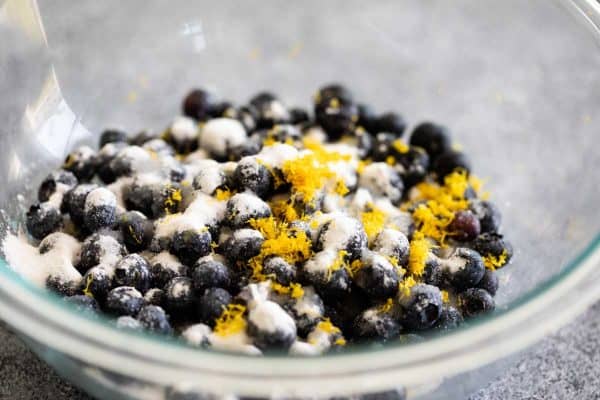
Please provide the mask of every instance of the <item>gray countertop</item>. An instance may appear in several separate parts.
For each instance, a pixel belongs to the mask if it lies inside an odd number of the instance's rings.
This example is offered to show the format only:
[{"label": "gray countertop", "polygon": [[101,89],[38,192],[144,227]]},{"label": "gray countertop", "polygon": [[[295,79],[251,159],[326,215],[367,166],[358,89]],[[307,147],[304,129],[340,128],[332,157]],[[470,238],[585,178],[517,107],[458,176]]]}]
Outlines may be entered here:
[{"label": "gray countertop", "polygon": [[[600,399],[600,302],[568,326],[534,346],[523,354],[515,364],[491,382],[481,384],[485,386],[472,395],[469,400],[523,399],[534,400],[570,399],[587,400]],[[38,359],[12,334],[4,326],[0,329],[0,399],[29,399],[78,400],[89,399],[89,397],[60,378],[44,363]]]}]

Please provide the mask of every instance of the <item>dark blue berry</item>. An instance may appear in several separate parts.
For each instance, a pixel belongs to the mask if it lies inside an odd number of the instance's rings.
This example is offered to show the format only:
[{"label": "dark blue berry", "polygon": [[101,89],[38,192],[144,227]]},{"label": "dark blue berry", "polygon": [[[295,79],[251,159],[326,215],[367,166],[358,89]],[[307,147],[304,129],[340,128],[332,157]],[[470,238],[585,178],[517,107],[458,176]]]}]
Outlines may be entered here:
[{"label": "dark blue berry", "polygon": [[470,200],[470,209],[479,219],[481,229],[481,233],[496,233],[500,229],[501,221],[501,215],[499,210],[496,205],[491,202],[483,200]]},{"label": "dark blue berry", "polygon": [[84,224],[89,231],[94,232],[103,228],[110,228],[116,223],[117,213],[117,204],[115,195],[110,191],[104,187],[100,187],[88,193],[84,206]]},{"label": "dark blue berry", "polygon": [[118,260],[127,254],[126,248],[113,237],[109,235],[100,234],[96,233],[86,238],[82,245],[79,262],[77,268],[80,272],[84,273],[91,268],[100,264],[106,257]]},{"label": "dark blue berry", "polygon": [[263,199],[273,191],[273,177],[267,168],[252,157],[245,157],[239,161],[233,175],[234,186],[241,192],[248,190],[252,191],[259,197]]},{"label": "dark blue berry", "polygon": [[423,330],[431,327],[438,319],[441,313],[442,305],[442,300],[440,290],[434,286],[423,284],[417,284],[411,288],[410,295],[399,300],[403,310],[401,318],[403,325],[408,328],[414,330]]},{"label": "dark blue berry", "polygon": [[468,158],[464,153],[452,150],[448,150],[437,157],[434,162],[432,168],[436,174],[439,181],[442,182],[446,176],[458,170],[462,170],[468,173],[471,171],[471,164]]},{"label": "dark blue berry", "polygon": [[185,230],[176,233],[173,238],[171,246],[171,253],[175,255],[186,265],[193,265],[199,258],[208,254],[211,250],[211,235],[208,230]]},{"label": "dark blue berry", "polygon": [[127,133],[120,130],[114,129],[108,129],[103,131],[100,137],[99,146],[101,148],[109,143],[127,142]]},{"label": "dark blue berry", "polygon": [[331,83],[320,88],[315,95],[314,98],[315,105],[328,104],[330,100],[334,99],[338,99],[347,102],[353,102],[354,98],[353,94],[347,87],[342,84],[338,83]]},{"label": "dark blue berry", "polygon": [[488,269],[487,268],[483,277],[476,287],[484,289],[491,295],[494,296],[499,288],[499,279],[497,273]]},{"label": "dark blue berry", "polygon": [[197,174],[194,178],[193,183],[193,187],[195,190],[199,190],[205,193],[212,195],[216,189],[224,189],[226,185],[226,176],[219,166],[215,165],[214,167],[208,168],[202,168]]},{"label": "dark blue berry", "polygon": [[354,103],[334,96],[331,100],[315,104],[315,119],[321,126],[330,140],[337,140],[345,134],[352,134],[358,120],[358,108]]},{"label": "dark blue berry", "polygon": [[149,151],[151,155],[155,154],[162,157],[173,156],[176,154],[175,150],[170,143],[165,140],[157,138],[149,140],[142,145],[141,146],[143,149]]},{"label": "dark blue berry", "polygon": [[88,194],[99,186],[93,184],[81,184],[76,186],[65,194],[61,207],[61,210],[66,213],[69,213],[71,220],[76,226],[80,228],[84,226],[84,220],[85,202]]},{"label": "dark blue berry", "polygon": [[137,146],[141,146],[147,142],[157,138],[157,136],[146,131],[142,131],[130,138],[128,142],[131,145]]},{"label": "dark blue berry", "polygon": [[311,286],[307,287],[304,287],[304,293],[302,297],[297,299],[291,299],[285,303],[284,307],[289,314],[293,317],[296,323],[298,335],[302,337],[306,337],[320,321],[325,311],[325,307],[323,301]]},{"label": "dark blue berry", "polygon": [[180,184],[168,182],[170,183],[162,183],[154,186],[152,191],[151,210],[151,216],[154,218],[159,218],[165,215],[177,213],[180,209],[183,198]]},{"label": "dark blue berry", "polygon": [[459,290],[462,290],[467,288],[476,286],[484,276],[485,268],[482,258],[476,251],[465,248],[456,248],[451,257],[444,261],[447,272],[449,273],[452,286]]},{"label": "dark blue berry", "polygon": [[226,222],[233,228],[241,228],[247,225],[248,221],[251,219],[257,219],[269,217],[271,215],[271,211],[269,205],[253,194],[249,193],[238,193],[230,198],[227,203],[225,217]]},{"label": "dark blue berry", "polygon": [[40,202],[44,202],[48,201],[52,194],[56,192],[58,185],[62,185],[67,188],[70,189],[76,186],[78,182],[77,178],[75,176],[72,172],[60,169],[50,173],[42,182],[38,190],[38,199]]},{"label": "dark blue berry", "polygon": [[373,136],[368,132],[360,126],[354,130],[354,135],[356,139],[356,146],[358,151],[358,155],[362,160],[370,156],[373,150],[375,140]]},{"label": "dark blue berry", "polygon": [[287,286],[296,280],[297,271],[295,266],[291,265],[282,258],[277,256],[272,256],[264,260],[262,269],[262,273],[270,279],[282,285]]},{"label": "dark blue berry", "polygon": [[114,272],[114,286],[131,286],[144,293],[150,288],[150,277],[149,264],[145,258],[137,254],[131,254],[124,257],[116,264]]},{"label": "dark blue berry", "polygon": [[215,103],[209,111],[209,116],[212,118],[221,118],[219,117],[233,118],[236,111],[232,102],[228,101],[220,101]]},{"label": "dark blue berry", "polygon": [[299,129],[295,126],[290,124],[276,124],[270,130],[256,132],[265,139],[269,139],[276,142],[288,144],[293,145],[298,145],[301,140],[301,133]]},{"label": "dark blue berry", "polygon": [[358,109],[359,117],[358,122],[358,126],[363,127],[367,132],[372,134],[376,134],[378,130],[377,127],[377,116],[375,112],[370,105],[358,103]]},{"label": "dark blue berry", "polygon": [[264,92],[253,97],[250,101],[250,105],[253,109],[256,117],[256,129],[268,129],[273,127],[274,125],[289,122],[290,116],[288,111],[281,101],[276,98],[273,94]]},{"label": "dark blue berry", "polygon": [[161,253],[161,255],[154,258],[150,264],[151,286],[159,288],[163,288],[168,282],[177,277],[186,276],[189,268],[178,261],[177,258],[167,253]]},{"label": "dark blue berry", "polygon": [[370,307],[372,302],[362,291],[355,290],[357,291],[347,292],[336,298],[328,298],[325,296],[321,296],[325,303],[325,316],[328,317],[335,326],[340,328],[344,332],[352,332],[354,322],[357,316]]},{"label": "dark blue berry", "polygon": [[119,329],[133,331],[139,331],[143,329],[143,327],[140,322],[136,319],[130,316],[126,315],[117,318],[116,323],[116,327]]},{"label": "dark blue berry", "polygon": [[424,270],[422,278],[424,283],[435,286],[439,286],[443,284],[446,277],[439,261],[435,258],[431,258],[426,261]]},{"label": "dark blue berry", "polygon": [[434,327],[436,329],[442,330],[444,331],[454,329],[461,325],[463,322],[463,317],[459,310],[454,307],[450,306],[444,306],[438,319]]},{"label": "dark blue berry", "polygon": [[166,309],[175,314],[182,315],[188,312],[194,304],[195,299],[192,280],[189,277],[179,276],[174,278],[165,285],[164,290],[164,302]]},{"label": "dark blue berry", "polygon": [[137,315],[137,319],[145,329],[151,332],[162,334],[172,334],[172,329],[167,316],[165,312],[161,307],[153,305],[147,305],[142,307]]},{"label": "dark blue berry", "polygon": [[288,349],[295,340],[297,336],[297,332],[294,320],[283,310],[279,304],[268,300],[259,302],[249,309],[248,318],[247,333],[252,337],[254,345],[262,350],[281,349]]},{"label": "dark blue berry", "polygon": [[381,161],[385,161],[390,155],[394,154],[394,149],[393,142],[398,139],[392,134],[384,132],[380,132],[374,135],[372,149],[371,153],[373,161],[379,162]]},{"label": "dark blue berry", "polygon": [[396,270],[392,264],[384,257],[374,253],[372,253],[363,258],[362,265],[358,271],[354,274],[354,283],[360,288],[369,296],[374,299],[383,299],[394,296],[398,290],[398,275]]},{"label": "dark blue berry", "polygon": [[[327,222],[319,229],[315,251],[320,251],[328,248],[333,244],[336,248],[339,244],[340,249],[346,252],[346,259],[350,262],[360,258],[363,252],[367,247],[367,238],[361,223],[351,218],[338,218]],[[350,230],[346,228],[354,225]]]},{"label": "dark blue berry", "polygon": [[227,239],[223,245],[223,253],[231,262],[242,261],[246,261],[259,254],[264,239],[260,232],[252,229],[238,229]]},{"label": "dark blue berry", "polygon": [[493,298],[486,290],[479,288],[471,288],[459,294],[458,301],[459,306],[462,312],[465,317],[471,317],[493,311],[495,308],[495,303]]},{"label": "dark blue berry", "polygon": [[121,150],[128,145],[124,142],[116,142],[114,143],[108,143],[101,148],[97,155],[97,174],[102,181],[106,184],[110,184],[116,180],[117,176],[111,167],[111,162]]},{"label": "dark blue berry", "polygon": [[198,300],[198,314],[200,321],[214,328],[216,318],[217,320],[223,311],[232,301],[232,297],[225,289],[219,288],[208,288]]},{"label": "dark blue berry", "polygon": [[376,133],[383,132],[393,134],[397,138],[402,137],[407,125],[405,120],[398,113],[392,112],[386,112],[378,117],[375,123],[376,129],[377,129]]},{"label": "dark blue berry", "polygon": [[395,318],[394,319],[390,313],[381,312],[376,309],[368,309],[357,316],[353,323],[353,327],[352,332],[354,337],[359,340],[370,339],[370,340],[385,341],[395,338],[398,336],[402,327]]},{"label": "dark blue berry", "polygon": [[97,301],[93,298],[88,296],[82,295],[75,295],[73,296],[65,297],[65,301],[70,304],[76,307],[77,311],[81,312],[94,314],[100,311],[100,308]]},{"label": "dark blue berry", "polygon": [[290,123],[296,125],[307,122],[311,119],[306,109],[300,108],[293,108],[289,110],[290,116]]},{"label": "dark blue berry", "polygon": [[[513,255],[513,246],[505,239],[503,235],[489,232],[480,235],[472,242],[471,247],[484,257],[493,257],[497,259],[504,258],[505,264],[509,262]],[[496,266],[497,268],[502,266]]]},{"label": "dark blue berry", "polygon": [[479,220],[473,212],[466,210],[468,211],[459,211],[455,214],[454,218],[448,226],[448,230],[453,239],[460,241],[473,241],[480,233],[481,228]]},{"label": "dark blue berry", "polygon": [[123,199],[128,210],[133,210],[141,212],[145,215],[152,216],[153,212],[152,204],[154,195],[153,191],[154,187],[148,184],[142,184],[136,181],[135,181],[128,185],[124,186],[122,191]]},{"label": "dark blue berry", "polygon": [[413,131],[409,143],[414,146],[417,146],[424,149],[431,158],[434,159],[451,149],[451,143],[449,134],[446,127],[429,122],[425,122],[418,125]]},{"label": "dark blue berry", "polygon": [[235,118],[239,120],[245,128],[247,132],[253,132],[257,127],[257,119],[258,117],[255,109],[251,106],[248,107],[244,106],[239,108],[236,112]]},{"label": "dark blue berry", "polygon": [[85,273],[82,279],[82,288],[83,293],[89,296],[91,295],[100,302],[104,302],[108,293],[112,288],[112,280],[104,268],[100,267],[93,267]]},{"label": "dark blue berry", "polygon": [[108,293],[106,301],[106,307],[108,311],[117,315],[124,315],[135,316],[145,303],[141,293],[133,287],[129,286],[120,286],[113,289]]},{"label": "dark blue berry", "polygon": [[62,227],[63,220],[60,211],[51,204],[47,202],[30,206],[26,214],[26,226],[29,233],[36,239],[41,240],[49,234],[58,230]]},{"label": "dark blue berry", "polygon": [[195,119],[199,121],[203,121],[207,119],[212,112],[216,104],[216,99],[212,94],[205,90],[201,89],[194,89],[186,96],[183,102],[182,107],[184,115]]},{"label": "dark blue berry", "polygon": [[71,172],[81,181],[88,181],[93,177],[96,171],[97,161],[95,152],[90,148],[86,146],[82,146],[69,154],[64,161],[62,168]]},{"label": "dark blue berry", "polygon": [[246,142],[240,145],[233,147],[229,150],[229,160],[233,161],[237,161],[245,157],[253,155],[259,153],[262,148],[262,142],[259,136],[252,135]]},{"label": "dark blue berry", "polygon": [[219,261],[210,259],[200,259],[194,266],[193,270],[191,275],[195,290],[199,293],[203,293],[206,289],[218,287],[223,288],[229,288],[232,284],[233,276],[229,268]]},{"label": "dark blue berry", "polygon": [[385,228],[377,235],[373,243],[372,250],[382,255],[395,259],[401,266],[406,264],[409,252],[409,241],[405,234],[396,229]]},{"label": "dark blue berry", "polygon": [[46,280],[46,288],[64,297],[76,295],[78,291],[79,287],[79,282],[65,281],[62,277],[54,276],[49,276]]},{"label": "dark blue berry", "polygon": [[422,148],[414,146],[410,146],[406,152],[400,152],[395,148],[390,149],[392,154],[398,163],[402,166],[401,175],[406,186],[411,187],[424,180],[427,174],[430,164],[430,159],[427,153]]},{"label": "dark blue berry", "polygon": [[164,293],[163,289],[157,288],[152,288],[147,291],[144,295],[144,299],[147,304],[155,305],[163,307],[164,303]]},{"label": "dark blue berry", "polygon": [[154,227],[153,222],[140,212],[134,211],[130,211],[122,214],[119,221],[120,230],[123,238],[123,242],[129,251],[134,252],[142,251],[148,247],[154,235]]}]

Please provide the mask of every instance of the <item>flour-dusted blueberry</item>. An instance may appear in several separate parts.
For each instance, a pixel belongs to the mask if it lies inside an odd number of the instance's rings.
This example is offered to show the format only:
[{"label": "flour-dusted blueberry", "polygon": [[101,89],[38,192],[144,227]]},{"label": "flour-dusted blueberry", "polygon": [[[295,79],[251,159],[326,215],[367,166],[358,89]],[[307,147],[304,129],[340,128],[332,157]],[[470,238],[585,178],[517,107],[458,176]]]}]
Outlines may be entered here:
[{"label": "flour-dusted blueberry", "polygon": [[407,124],[403,117],[399,114],[395,112],[390,111],[382,114],[377,117],[375,124],[377,132],[374,133],[382,132],[389,133],[393,134],[396,138],[402,137],[406,128]]},{"label": "flour-dusted blueberry", "polygon": [[327,222],[320,228],[317,239],[316,247],[315,251],[320,251],[323,249],[332,249],[343,250],[345,259],[351,262],[361,257],[363,252],[367,247],[367,239],[366,234],[362,225],[359,221],[353,218],[345,216],[339,216]]},{"label": "flour-dusted blueberry", "polygon": [[178,258],[171,254],[165,251],[155,255],[150,261],[150,266],[151,284],[153,287],[162,288],[175,277],[186,276],[188,271],[188,268],[180,262]]},{"label": "flour-dusted blueberry", "polygon": [[131,286],[144,293],[150,288],[150,267],[147,260],[139,254],[131,254],[124,257],[115,265],[114,274],[114,286]]},{"label": "flour-dusted blueberry", "polygon": [[133,145],[122,148],[113,158],[110,162],[110,167],[116,177],[126,176],[130,176],[137,172],[146,168],[153,161],[151,152],[137,145]]},{"label": "flour-dusted blueberry", "polygon": [[439,181],[442,183],[445,177],[453,172],[460,170],[470,173],[471,169],[471,162],[465,154],[461,152],[453,150],[450,150],[443,153],[436,158],[432,166],[432,170],[434,171]]},{"label": "flour-dusted blueberry", "polygon": [[190,229],[177,232],[173,237],[171,245],[171,253],[175,255],[186,265],[193,265],[199,258],[208,254],[211,250],[211,246],[212,238],[208,228],[198,230]]},{"label": "flour-dusted blueberry", "polygon": [[57,276],[49,276],[46,280],[46,288],[64,297],[76,295],[79,291],[81,282],[77,281],[65,281],[64,278]]},{"label": "flour-dusted blueberry", "polygon": [[160,288],[150,288],[144,295],[144,299],[146,303],[147,304],[161,306],[161,308],[164,304],[164,301],[165,297],[164,290]]},{"label": "flour-dusted blueberry", "polygon": [[254,131],[257,127],[257,117],[258,119],[257,111],[250,105],[244,106],[238,108],[235,113],[235,117],[245,128],[246,132],[250,133]]},{"label": "flour-dusted blueberry", "polygon": [[69,214],[72,221],[76,226],[80,228],[84,226],[84,220],[85,202],[88,194],[99,186],[93,184],[79,184],[67,192],[64,197],[61,207],[62,211]]},{"label": "flour-dusted blueberry", "polygon": [[191,275],[195,290],[199,293],[203,293],[206,289],[218,287],[221,288],[228,288],[232,286],[234,276],[230,269],[226,265],[219,261],[211,258],[206,257],[199,260],[194,266]]},{"label": "flour-dusted blueberry", "polygon": [[435,286],[440,286],[446,283],[447,277],[445,272],[442,268],[441,261],[437,258],[429,257],[425,263],[422,279],[424,283]]},{"label": "flour-dusted blueberry", "polygon": [[484,276],[485,268],[483,261],[479,253],[473,250],[466,248],[456,248],[450,257],[441,261],[442,263],[442,267],[449,275],[452,286],[459,290],[463,290],[467,288],[476,286]]},{"label": "flour-dusted blueberry", "polygon": [[314,286],[321,297],[325,299],[337,298],[349,292],[351,288],[351,280],[347,270],[344,266],[348,264],[343,250],[334,250],[330,248],[326,248],[325,250],[315,253],[304,265],[302,269],[302,276],[304,281]]},{"label": "flour-dusted blueberry", "polygon": [[198,139],[199,129],[197,121],[192,118],[184,116],[177,116],[174,120],[164,136],[167,142],[173,146],[177,153],[183,154],[187,154],[197,149],[198,145]]},{"label": "flour-dusted blueberry", "polygon": [[40,240],[61,228],[63,223],[63,219],[59,210],[52,204],[48,202],[32,205],[26,213],[26,226],[29,233],[36,239]]},{"label": "flour-dusted blueberry", "polygon": [[110,143],[127,143],[127,133],[121,130],[117,129],[107,129],[101,133],[99,143],[99,149]]},{"label": "flour-dusted blueberry", "polygon": [[372,107],[368,105],[363,103],[357,104],[359,116],[358,122],[358,126],[363,127],[368,133],[373,134],[378,133],[377,122],[377,116],[375,112]]},{"label": "flour-dusted blueberry", "polygon": [[352,335],[358,340],[369,340],[386,341],[398,337],[399,334],[402,328],[398,321],[394,318],[392,314],[388,312],[384,312],[377,308],[370,308],[359,314],[353,322]]},{"label": "flour-dusted blueberry", "polygon": [[238,163],[233,175],[234,186],[241,192],[248,190],[253,192],[259,197],[264,199],[265,198],[272,193],[274,181],[273,177],[265,165],[261,164],[255,157],[243,157]]},{"label": "flour-dusted blueberry", "polygon": [[208,152],[214,158],[221,161],[226,159],[231,149],[243,144],[248,138],[245,128],[238,120],[229,118],[216,118],[205,123],[201,130],[199,138],[199,143],[200,147]]},{"label": "flour-dusted blueberry", "polygon": [[119,225],[122,237],[123,237],[123,242],[129,251],[134,252],[142,251],[148,247],[154,235],[154,226],[152,221],[148,219],[145,215],[137,211],[129,211],[122,214],[119,219]]},{"label": "flour-dusted blueberry", "polygon": [[354,275],[354,283],[368,295],[374,299],[383,299],[394,296],[398,290],[399,277],[396,268],[384,256],[371,252],[362,257],[362,265]]},{"label": "flour-dusted blueberry", "polygon": [[295,266],[290,264],[281,257],[277,256],[272,256],[265,259],[263,263],[262,273],[270,279],[282,285],[287,286],[296,280],[297,276],[297,271]]},{"label": "flour-dusted blueberry", "polygon": [[123,148],[127,147],[127,143],[125,142],[106,143],[99,151],[97,155],[97,174],[100,179],[106,184],[112,183],[116,180],[117,176],[111,167],[111,162]]},{"label": "flour-dusted blueberry", "polygon": [[373,161],[380,162],[386,161],[389,156],[393,155],[394,144],[397,139],[393,134],[384,132],[380,132],[373,135],[373,144],[371,154]]},{"label": "flour-dusted blueberry", "polygon": [[436,329],[445,331],[457,328],[459,326],[463,323],[463,316],[459,310],[452,306],[448,306],[444,305],[441,312],[440,316],[437,321],[434,327]]},{"label": "flour-dusted blueberry", "polygon": [[498,276],[496,272],[488,269],[487,268],[483,277],[477,285],[478,289],[479,288],[485,289],[490,295],[494,296],[499,288],[499,280]]},{"label": "flour-dusted blueberry", "polygon": [[150,209],[152,218],[159,218],[165,215],[177,213],[181,207],[183,199],[182,188],[178,183],[169,182],[165,183],[161,183],[154,185],[152,192],[152,197]]},{"label": "flour-dusted blueberry", "polygon": [[423,330],[431,327],[438,319],[441,313],[442,305],[442,299],[440,289],[434,286],[425,284],[417,284],[410,289],[410,294],[407,296],[403,294],[399,297],[399,303],[402,307],[401,320],[404,327],[415,330]]},{"label": "flour-dusted blueberry", "polygon": [[209,113],[210,118],[228,117],[231,118],[237,115],[237,111],[234,106],[234,104],[230,101],[224,100],[226,101],[219,101],[215,103]]},{"label": "flour-dusted blueberry", "polygon": [[493,311],[495,308],[495,303],[493,298],[486,290],[479,288],[470,288],[459,294],[458,301],[459,306],[462,312],[465,317],[472,317]]},{"label": "flour-dusted blueberry", "polygon": [[405,184],[407,187],[411,187],[424,180],[427,174],[430,164],[430,158],[426,152],[422,148],[415,146],[411,146],[406,149],[397,146],[392,148],[391,153],[401,168],[398,168]]},{"label": "flour-dusted blueberry", "polygon": [[135,316],[146,302],[139,291],[133,287],[129,286],[120,286],[113,289],[108,293],[106,301],[106,307],[108,311],[119,316],[124,315]]},{"label": "flour-dusted blueberry", "polygon": [[229,153],[229,161],[237,161],[245,157],[255,155],[260,152],[263,146],[262,142],[259,136],[251,135],[247,141],[237,146],[230,148]]},{"label": "flour-dusted blueberry", "polygon": [[333,141],[338,139],[344,135],[352,133],[358,120],[358,109],[355,103],[336,97],[332,97],[329,101],[325,101],[315,104],[315,119],[327,134],[329,140]]},{"label": "flour-dusted blueberry", "polygon": [[203,89],[194,89],[188,93],[183,102],[182,107],[183,114],[199,121],[203,121],[207,119],[212,112],[217,102],[215,96],[209,92]]},{"label": "flour-dusted blueberry", "polygon": [[62,168],[71,172],[81,181],[88,181],[93,177],[96,171],[97,161],[95,152],[89,146],[81,146],[70,153],[66,158],[63,164]]},{"label": "flour-dusted blueberry", "polygon": [[109,267],[113,267],[116,263],[118,261],[127,254],[126,248],[116,239],[112,235],[96,233],[87,237],[83,243],[81,249],[79,262],[77,267],[80,272],[84,273],[91,268],[100,264],[104,264]]},{"label": "flour-dusted blueberry", "polygon": [[122,330],[135,331],[141,331],[143,328],[142,324],[136,319],[128,315],[126,315],[118,317],[115,323],[117,328]]},{"label": "flour-dusted blueberry", "polygon": [[470,210],[479,218],[481,233],[495,233],[499,231],[501,224],[501,214],[497,206],[493,203],[489,201],[476,199],[473,199],[469,202]]},{"label": "flour-dusted blueberry", "polygon": [[359,179],[359,185],[364,188],[370,191],[373,196],[385,196],[395,205],[399,204],[403,194],[404,186],[402,179],[398,172],[388,164],[381,162],[377,162],[366,166],[361,173]]},{"label": "flour-dusted blueberry", "polygon": [[303,286],[303,295],[298,298],[290,298],[289,301],[284,304],[284,308],[294,319],[297,327],[298,335],[302,337],[306,337],[323,317],[324,316],[325,308],[323,301],[312,286]]},{"label": "flour-dusted blueberry", "polygon": [[451,150],[451,142],[449,133],[446,127],[429,122],[424,122],[416,126],[411,135],[409,143],[413,146],[417,146],[424,149],[434,161],[439,155]]},{"label": "flour-dusted blueberry", "polygon": [[233,228],[241,228],[247,225],[248,221],[251,219],[256,219],[265,218],[271,216],[271,210],[268,204],[252,193],[238,193],[231,197],[227,202],[225,219],[229,226]]},{"label": "flour-dusted blueberry", "polygon": [[154,187],[152,184],[148,184],[135,180],[129,184],[123,187],[122,195],[126,208],[130,210],[138,211],[147,216],[152,216],[153,211],[152,206],[154,194]]},{"label": "flour-dusted blueberry", "polygon": [[354,322],[357,316],[372,306],[372,302],[367,295],[361,291],[355,290],[350,292],[347,292],[337,298],[330,299],[324,297],[325,305],[325,316],[330,319],[333,324],[338,327],[344,332],[352,332]]},{"label": "flour-dusted blueberry", "polygon": [[295,108],[291,108],[289,111],[290,117],[290,123],[296,125],[304,123],[309,121],[310,117],[308,111],[302,108],[296,107]]},{"label": "flour-dusted blueberry", "polygon": [[147,142],[152,140],[158,138],[156,134],[149,132],[145,130],[140,131],[140,132],[129,138],[128,142],[130,145],[137,146],[141,146]]},{"label": "flour-dusted blueberry", "polygon": [[290,118],[289,112],[283,103],[272,94],[267,92],[256,94],[250,101],[250,105],[254,110],[256,118],[256,129],[268,129],[277,124],[285,123],[289,122]]},{"label": "flour-dusted blueberry", "polygon": [[263,131],[256,132],[263,136],[266,143],[271,142],[277,142],[292,145],[300,146],[301,142],[301,133],[299,129],[295,126],[290,124],[278,124],[267,130]]},{"label": "flour-dusted blueberry", "polygon": [[372,250],[382,255],[391,259],[401,265],[405,265],[409,252],[409,242],[407,237],[403,233],[396,229],[389,228],[385,228],[379,232],[373,243]]},{"label": "flour-dusted blueberry", "polygon": [[279,349],[288,349],[297,337],[297,329],[293,318],[278,304],[272,301],[257,301],[249,310],[248,317],[248,325],[247,329],[248,333],[252,338],[255,345],[262,350]]},{"label": "flour-dusted blueberry", "polygon": [[460,241],[472,241],[479,235],[481,230],[480,221],[474,213],[468,210],[466,211],[458,211],[449,225],[447,229],[453,239]]},{"label": "flour-dusted blueberry", "polygon": [[108,272],[102,267],[97,266],[90,269],[83,276],[81,284],[83,293],[96,299],[101,303],[104,302],[108,293],[113,287],[111,278]]},{"label": "flour-dusted blueberry", "polygon": [[160,306],[152,305],[146,305],[142,307],[137,315],[137,319],[145,329],[151,332],[161,334],[171,334],[173,330],[169,322],[168,316]]},{"label": "flour-dusted blueberry", "polygon": [[200,321],[212,327],[215,325],[215,321],[222,313],[232,301],[232,297],[225,289],[219,288],[208,288],[199,299],[197,303],[198,305],[198,314]]},{"label": "flour-dusted blueberry", "polygon": [[196,299],[194,293],[193,284],[190,278],[183,276],[178,276],[169,281],[164,288],[164,303],[167,310],[171,313],[178,315],[184,316],[191,311]]},{"label": "flour-dusted blueberry", "polygon": [[507,264],[511,259],[513,255],[513,247],[503,235],[489,232],[479,235],[470,245],[483,257],[489,260],[493,259],[495,261],[493,267],[499,268]]},{"label": "flour-dusted blueberry", "polygon": [[264,241],[264,238],[260,232],[254,229],[243,228],[234,231],[231,237],[227,239],[223,245],[223,254],[232,262],[241,261],[245,262],[260,253],[261,247]]},{"label": "flour-dusted blueberry", "polygon": [[84,223],[89,231],[94,232],[103,228],[109,228],[115,225],[117,216],[117,203],[116,196],[109,190],[103,187],[101,187],[91,191],[86,197],[84,205]]},{"label": "flour-dusted blueberry", "polygon": [[357,153],[360,158],[364,159],[370,156],[373,150],[374,144],[374,139],[372,135],[368,132],[361,126],[358,126],[354,131],[354,136],[356,140]]},{"label": "flour-dusted blueberry", "polygon": [[74,306],[80,312],[94,315],[100,311],[100,307],[97,301],[93,298],[88,296],[82,295],[73,295],[75,296],[64,297],[65,301],[70,304]]},{"label": "flour-dusted blueberry", "polygon": [[209,195],[211,195],[219,188],[224,188],[226,184],[226,176],[219,163],[214,162],[211,160],[202,163],[193,181],[193,188]]},{"label": "flour-dusted blueberry", "polygon": [[41,183],[38,190],[38,200],[41,202],[45,202],[49,200],[52,195],[58,191],[64,193],[77,185],[78,181],[76,177],[72,172],[60,169],[50,173]]},{"label": "flour-dusted blueberry", "polygon": [[322,87],[316,92],[314,96],[314,100],[315,106],[327,104],[333,99],[338,99],[347,102],[354,102],[354,96],[350,89],[344,85],[340,83],[331,83]]}]

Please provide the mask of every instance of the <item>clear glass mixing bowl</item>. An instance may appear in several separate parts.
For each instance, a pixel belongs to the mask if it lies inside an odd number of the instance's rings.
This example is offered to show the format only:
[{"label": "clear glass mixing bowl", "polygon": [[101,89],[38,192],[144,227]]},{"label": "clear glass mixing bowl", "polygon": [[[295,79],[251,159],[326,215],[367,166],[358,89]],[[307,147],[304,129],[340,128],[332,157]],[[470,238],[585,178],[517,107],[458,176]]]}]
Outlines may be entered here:
[{"label": "clear glass mixing bowl", "polygon": [[120,332],[103,320],[88,320],[62,305],[59,300],[21,279],[0,259],[0,317],[14,327],[38,354],[68,378],[96,396],[108,398],[175,398],[182,392],[227,395],[321,398],[406,387],[410,398],[459,398],[483,383],[503,366],[496,361],[514,353],[567,322],[600,296],[599,237],[600,229],[597,132],[600,126],[600,54],[597,47],[600,8],[594,0],[547,1],[415,0],[398,2],[326,1],[285,2],[129,1],[73,2],[69,1],[0,0],[0,203],[3,228],[16,230],[22,222],[23,207],[42,177],[62,160],[68,148],[79,142],[96,143],[98,132],[106,126],[120,126],[133,133],[145,128],[162,129],[178,111],[182,96],[195,85],[210,88],[225,98],[243,102],[258,90],[273,89],[291,105],[308,105],[313,89],[328,81],[345,81],[362,98],[380,109],[393,107],[413,123],[429,118],[447,124],[473,160],[479,175],[488,178],[488,186],[505,215],[505,230],[517,248],[513,264],[502,270],[497,312],[449,334],[419,343],[349,348],[342,353],[314,358],[268,356],[257,358],[193,349],[177,341]]}]

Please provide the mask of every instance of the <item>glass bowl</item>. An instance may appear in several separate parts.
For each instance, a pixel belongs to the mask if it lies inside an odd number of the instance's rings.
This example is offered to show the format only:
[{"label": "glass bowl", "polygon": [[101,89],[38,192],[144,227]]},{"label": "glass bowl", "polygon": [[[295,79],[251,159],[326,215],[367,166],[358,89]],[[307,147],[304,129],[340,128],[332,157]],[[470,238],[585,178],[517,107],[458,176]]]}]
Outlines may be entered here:
[{"label": "glass bowl", "polygon": [[401,112],[412,124],[428,118],[448,125],[463,148],[472,156],[477,174],[488,179],[487,187],[504,213],[504,230],[517,248],[513,263],[499,272],[503,283],[497,297],[498,310],[453,332],[418,343],[350,347],[340,353],[311,358],[292,358],[276,354],[257,358],[191,348],[179,341],[119,331],[106,321],[80,316],[52,295],[23,280],[0,259],[0,316],[15,329],[34,351],[61,373],[93,395],[106,398],[176,399],[184,395],[323,398],[406,388],[409,398],[461,398],[501,370],[504,360],[572,319],[600,296],[599,242],[600,196],[596,167],[600,162],[597,146],[600,55],[597,47],[600,7],[594,0],[533,1],[417,0],[397,2],[321,1],[292,2],[112,1],[95,2],[0,0],[0,206],[3,231],[20,229],[24,207],[42,177],[62,160],[68,149],[79,143],[97,143],[98,132],[108,126],[120,126],[133,134],[146,127],[161,129],[179,112],[181,98],[190,88],[200,86],[214,90],[219,95],[242,103],[258,90],[273,89],[290,105],[308,105],[314,89],[324,83],[340,80],[356,90],[356,94],[379,109],[392,108]]}]

